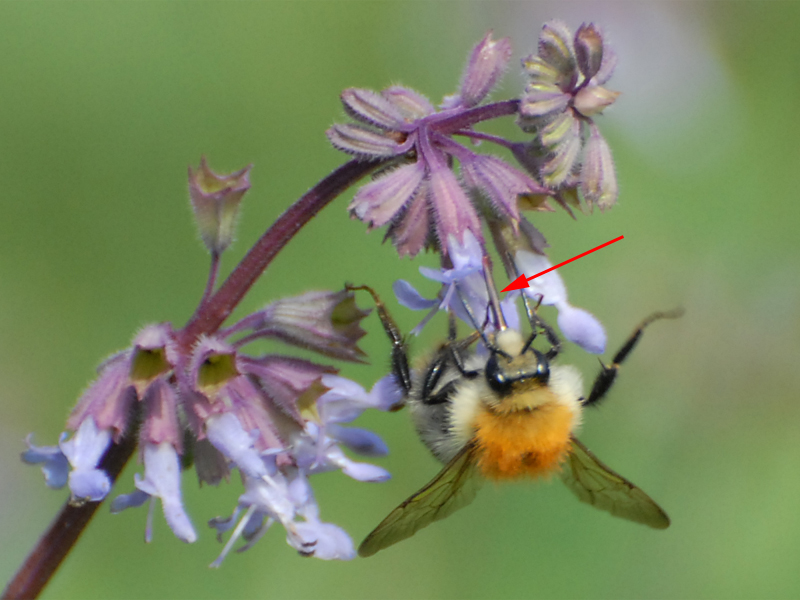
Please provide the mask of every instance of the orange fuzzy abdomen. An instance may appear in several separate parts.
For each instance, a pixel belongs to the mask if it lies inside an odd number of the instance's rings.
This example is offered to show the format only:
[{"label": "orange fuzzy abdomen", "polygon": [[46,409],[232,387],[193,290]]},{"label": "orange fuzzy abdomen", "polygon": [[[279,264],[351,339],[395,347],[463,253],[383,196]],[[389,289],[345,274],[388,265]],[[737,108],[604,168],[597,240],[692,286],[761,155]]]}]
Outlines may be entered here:
[{"label": "orange fuzzy abdomen", "polygon": [[479,468],[483,475],[490,479],[513,479],[529,476],[538,477],[552,472],[558,468],[567,455],[570,445],[570,437],[574,416],[570,408],[561,404],[548,403],[531,410],[518,410],[505,414],[483,409],[478,415],[475,423],[476,431],[475,437]]}]

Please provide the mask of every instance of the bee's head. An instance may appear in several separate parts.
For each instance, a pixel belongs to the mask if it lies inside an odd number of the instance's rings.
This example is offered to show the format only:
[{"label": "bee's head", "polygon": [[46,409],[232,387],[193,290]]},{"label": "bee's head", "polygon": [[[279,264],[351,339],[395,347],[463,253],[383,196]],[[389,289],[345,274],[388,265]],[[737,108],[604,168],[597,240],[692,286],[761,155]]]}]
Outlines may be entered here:
[{"label": "bee's head", "polygon": [[544,386],[548,383],[550,372],[548,359],[545,355],[524,342],[519,332],[510,329],[506,329],[496,334],[495,343],[490,346],[490,355],[485,368],[485,375],[488,385],[493,391],[502,396],[508,395],[515,391],[521,391],[528,388]]}]

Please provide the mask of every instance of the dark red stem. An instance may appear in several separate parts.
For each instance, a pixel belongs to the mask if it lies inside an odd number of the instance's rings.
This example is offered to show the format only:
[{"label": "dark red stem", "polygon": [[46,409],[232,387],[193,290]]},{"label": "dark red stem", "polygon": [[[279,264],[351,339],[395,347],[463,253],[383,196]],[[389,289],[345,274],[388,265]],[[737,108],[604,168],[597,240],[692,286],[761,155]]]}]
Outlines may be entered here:
[{"label": "dark red stem", "polygon": [[[272,226],[264,233],[218,290],[209,298],[203,301],[180,334],[181,343],[186,348],[190,347],[198,336],[216,331],[271,261],[293,236],[323,208],[347,188],[379,166],[382,162],[350,161],[331,173],[284,212]],[[65,505],[3,592],[2,599],[32,599],[38,596],[77,541],[101,503],[91,502],[79,506]],[[118,444],[112,445],[99,466],[107,472],[113,484],[136,448],[137,434],[129,434]]]},{"label": "dark red stem", "polygon": [[[285,211],[260,238],[216,292],[209,297],[205,295],[194,315],[178,335],[183,348],[190,348],[199,335],[213,333],[221,326],[269,264],[295,234],[323,208],[351,185],[383,164],[383,161],[359,161],[353,160],[336,169]],[[36,598],[51,578],[80,536],[101,503],[90,502],[79,506],[66,504],[3,592],[2,599],[23,599]],[[436,121],[434,126],[438,131],[451,132],[470,127],[479,122],[498,117],[516,114],[519,106],[518,99],[478,107],[455,116]],[[118,444],[112,445],[100,465],[114,482],[135,450],[137,436],[129,434]]]}]

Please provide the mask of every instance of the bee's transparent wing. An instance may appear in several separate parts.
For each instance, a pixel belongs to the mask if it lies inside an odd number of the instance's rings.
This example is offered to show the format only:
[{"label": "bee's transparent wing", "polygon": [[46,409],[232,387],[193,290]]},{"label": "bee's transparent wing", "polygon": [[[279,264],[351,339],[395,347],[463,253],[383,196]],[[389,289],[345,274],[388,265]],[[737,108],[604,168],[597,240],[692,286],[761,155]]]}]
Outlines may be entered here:
[{"label": "bee's transparent wing", "polygon": [[468,504],[474,499],[481,480],[476,474],[473,462],[473,446],[467,445],[453,458],[431,482],[410,497],[395,509],[367,536],[360,546],[358,552],[363,557],[370,556],[387,547],[412,536],[421,529],[436,521],[444,518]]},{"label": "bee's transparent wing", "polygon": [[562,479],[569,489],[583,502],[590,504],[615,516],[659,529],[667,528],[670,523],[669,517],[645,492],[606,466],[587,448],[580,441],[573,437],[571,441],[571,450],[561,474]]}]

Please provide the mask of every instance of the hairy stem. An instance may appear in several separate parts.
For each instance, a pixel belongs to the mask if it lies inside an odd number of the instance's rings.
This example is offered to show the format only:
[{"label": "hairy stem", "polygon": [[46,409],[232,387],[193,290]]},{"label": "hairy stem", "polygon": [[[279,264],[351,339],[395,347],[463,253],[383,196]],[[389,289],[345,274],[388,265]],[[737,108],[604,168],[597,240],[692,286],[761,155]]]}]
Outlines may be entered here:
[{"label": "hairy stem", "polygon": [[481,106],[462,112],[451,117],[436,121],[435,126],[436,130],[444,132],[451,132],[467,128],[480,122],[504,116],[516,115],[519,109],[520,101],[515,99],[495,103]]}]

